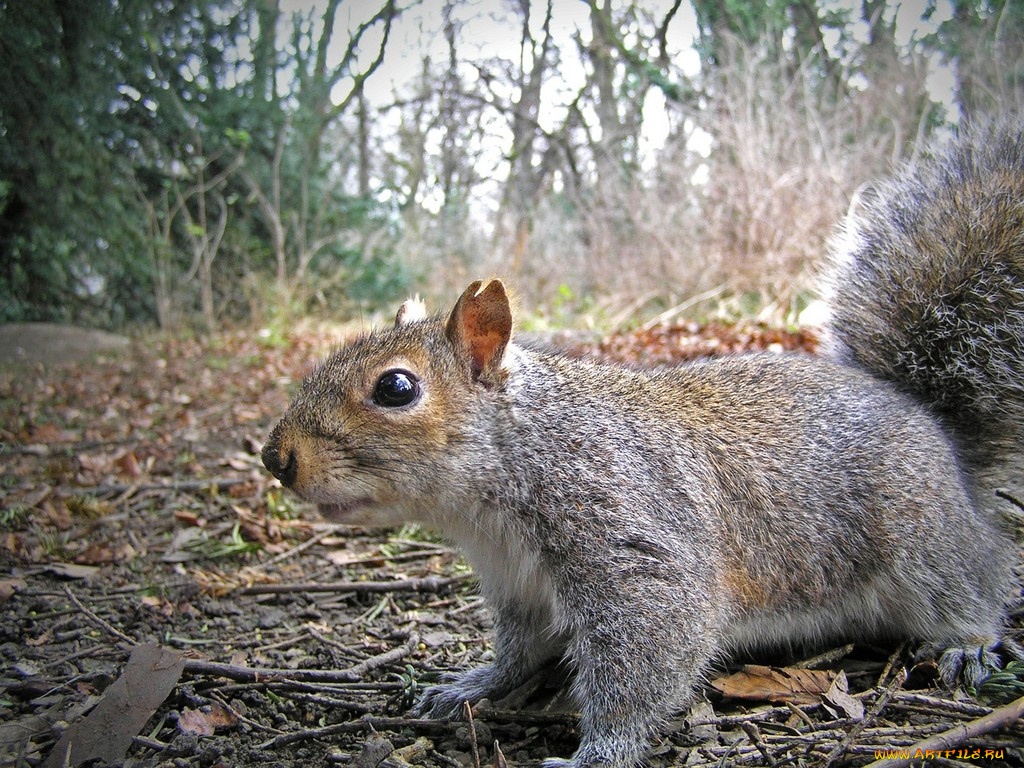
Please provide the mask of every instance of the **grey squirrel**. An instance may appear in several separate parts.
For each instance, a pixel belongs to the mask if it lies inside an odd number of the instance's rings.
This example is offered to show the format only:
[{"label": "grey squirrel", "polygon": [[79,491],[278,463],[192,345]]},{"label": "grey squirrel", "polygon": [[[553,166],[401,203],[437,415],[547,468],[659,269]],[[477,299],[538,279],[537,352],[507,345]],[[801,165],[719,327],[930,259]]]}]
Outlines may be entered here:
[{"label": "grey squirrel", "polygon": [[426,317],[415,304],[403,304],[394,327],[371,333],[335,353],[308,378],[263,449],[264,464],[281,482],[339,522],[388,524],[415,519],[437,528],[465,549],[495,618],[495,661],[426,690],[419,707],[432,717],[458,717],[464,701],[501,697],[553,658],[566,658],[574,672],[573,691],[581,711],[581,743],[574,757],[547,765],[628,767],[640,761],[666,716],[691,702],[714,660],[752,647],[821,642],[833,638],[909,638],[943,647],[942,670],[980,679],[1003,630],[1006,600],[1012,595],[1015,544],[996,516],[993,488],[1017,470],[1024,420],[1024,124],[1009,121],[965,130],[956,143],[865,193],[836,241],[831,264],[831,356],[745,355],[648,372],[573,360],[519,346],[512,339],[512,313],[501,281],[470,284],[447,317]]}]

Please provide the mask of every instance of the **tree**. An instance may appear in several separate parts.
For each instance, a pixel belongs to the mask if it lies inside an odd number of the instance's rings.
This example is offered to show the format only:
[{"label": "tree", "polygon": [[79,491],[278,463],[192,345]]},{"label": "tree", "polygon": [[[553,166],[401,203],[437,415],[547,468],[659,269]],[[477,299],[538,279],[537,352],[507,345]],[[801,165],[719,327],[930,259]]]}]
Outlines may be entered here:
[{"label": "tree", "polygon": [[139,213],[132,191],[121,184],[132,148],[139,143],[138,123],[121,119],[131,107],[126,84],[138,81],[145,67],[133,44],[146,16],[145,4],[131,0],[113,3],[45,1],[38,3],[5,3],[0,8],[0,123],[0,307],[1,319],[64,319],[79,312],[95,317],[105,312],[133,314],[126,300],[145,276],[146,265],[130,257],[139,248],[138,232],[133,224]]},{"label": "tree", "polygon": [[[952,18],[941,24],[937,32],[922,41],[925,47],[939,52],[954,72],[956,105],[961,117],[968,118],[1024,107],[1024,4],[1011,0],[954,0]],[[925,14],[930,15],[936,10],[931,6]]]}]

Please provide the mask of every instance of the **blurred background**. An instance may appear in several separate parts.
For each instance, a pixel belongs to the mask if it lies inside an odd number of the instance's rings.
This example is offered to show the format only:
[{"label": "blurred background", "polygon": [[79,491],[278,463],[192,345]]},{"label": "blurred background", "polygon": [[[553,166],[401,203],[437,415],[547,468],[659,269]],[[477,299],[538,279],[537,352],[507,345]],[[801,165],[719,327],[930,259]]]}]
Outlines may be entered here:
[{"label": "blurred background", "polygon": [[729,311],[794,320],[812,298],[813,276],[828,237],[856,189],[970,117],[1020,107],[1024,93],[1024,0],[972,0],[908,2],[808,0],[330,0],[0,0],[0,322],[43,320],[112,328],[200,329],[291,323],[297,317],[365,318],[417,291],[436,308],[447,306],[470,279],[498,275],[510,281],[528,324],[610,326],[667,313]]}]

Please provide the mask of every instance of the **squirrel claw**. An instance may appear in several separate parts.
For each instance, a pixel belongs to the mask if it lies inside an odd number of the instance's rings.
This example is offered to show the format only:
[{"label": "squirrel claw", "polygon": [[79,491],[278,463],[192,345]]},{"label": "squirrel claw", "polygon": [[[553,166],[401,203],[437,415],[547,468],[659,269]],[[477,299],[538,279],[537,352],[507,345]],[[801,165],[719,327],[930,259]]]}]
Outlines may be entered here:
[{"label": "squirrel claw", "polygon": [[427,688],[414,708],[414,712],[418,716],[444,720],[456,720],[463,719],[465,703],[472,703],[472,696],[456,683],[444,683]]},{"label": "squirrel claw", "polygon": [[952,689],[960,685],[970,690],[975,690],[996,671],[1001,670],[1009,660],[1024,660],[1024,648],[1012,639],[1001,640],[943,648],[934,644],[925,645],[915,655],[915,661],[935,657],[940,677],[945,685]]}]

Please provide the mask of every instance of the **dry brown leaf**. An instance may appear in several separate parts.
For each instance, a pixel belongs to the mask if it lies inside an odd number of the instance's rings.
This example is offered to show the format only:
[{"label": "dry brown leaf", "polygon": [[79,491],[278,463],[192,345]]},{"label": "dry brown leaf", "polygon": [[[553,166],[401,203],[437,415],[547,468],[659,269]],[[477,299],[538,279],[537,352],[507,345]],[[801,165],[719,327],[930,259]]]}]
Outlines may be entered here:
[{"label": "dry brown leaf", "polygon": [[73,563],[59,562],[47,563],[42,569],[63,578],[76,580],[81,579],[87,579],[93,576],[98,572],[99,568],[93,566]]},{"label": "dry brown leaf", "polygon": [[41,443],[46,444],[64,442],[70,440],[70,432],[62,429],[53,424],[36,425],[32,428],[28,442],[33,443]]},{"label": "dry brown leaf", "polygon": [[171,617],[175,612],[175,606],[168,599],[154,595],[146,595],[141,598],[141,603],[149,608],[166,617]]},{"label": "dry brown leaf", "polygon": [[114,461],[115,466],[119,469],[121,474],[131,479],[137,479],[143,475],[143,471],[139,463],[137,458],[133,452],[126,452]]},{"label": "dry brown leaf", "polygon": [[174,509],[173,516],[175,520],[184,524],[196,527],[205,527],[206,523],[205,518],[201,517],[197,512],[187,509]]},{"label": "dry brown leaf", "polygon": [[849,694],[848,681],[844,671],[839,671],[828,690],[823,697],[826,704],[830,704],[836,709],[845,713],[847,717],[856,720],[862,720],[865,712],[863,702]]},{"label": "dry brown leaf", "polygon": [[26,588],[26,583],[23,579],[17,578],[9,578],[0,580],[0,604],[5,603],[18,592]]},{"label": "dry brown leaf", "polygon": [[67,764],[77,765],[97,757],[109,763],[121,762],[132,741],[178,682],[184,667],[182,655],[154,644],[145,644],[134,649],[120,677],[107,688],[99,704],[83,719],[67,729],[44,763],[43,768],[61,768]]},{"label": "dry brown leaf", "polygon": [[132,561],[137,555],[135,549],[126,542],[120,545],[113,547],[104,542],[98,542],[90,545],[85,551],[75,557],[76,563],[88,565],[102,565]]},{"label": "dry brown leaf", "polygon": [[202,736],[213,736],[217,728],[235,727],[238,721],[234,714],[215,701],[210,705],[201,709],[183,708],[178,721],[178,729],[182,732]]},{"label": "dry brown leaf", "polygon": [[835,675],[829,671],[772,667],[757,665],[747,665],[741,671],[729,676],[712,681],[711,686],[726,696],[747,700],[782,702],[788,701],[797,704],[818,703],[831,688]]},{"label": "dry brown leaf", "polygon": [[38,508],[42,515],[41,523],[55,528],[60,531],[68,530],[72,525],[71,513],[67,505],[66,500],[62,502],[58,499],[52,497],[45,500]]}]

